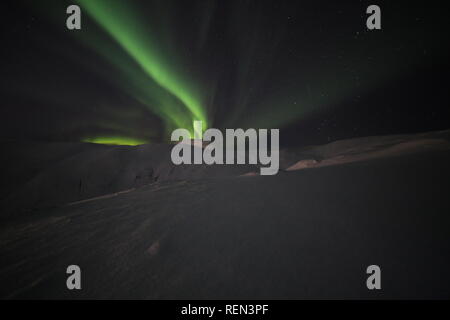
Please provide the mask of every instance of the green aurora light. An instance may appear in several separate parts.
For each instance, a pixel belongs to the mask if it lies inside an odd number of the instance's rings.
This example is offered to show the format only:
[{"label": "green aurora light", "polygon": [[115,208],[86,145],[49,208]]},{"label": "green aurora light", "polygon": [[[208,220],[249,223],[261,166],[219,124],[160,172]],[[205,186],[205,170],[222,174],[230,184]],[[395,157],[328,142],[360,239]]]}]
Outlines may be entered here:
[{"label": "green aurora light", "polygon": [[[147,111],[162,120],[145,132],[145,137],[152,141],[167,139],[175,128],[186,128],[194,138],[193,121],[202,121],[204,131],[213,124],[219,128],[282,128],[332,111],[354,97],[363,96],[379,86],[414,68],[421,59],[421,50],[415,50],[406,57],[399,58],[396,50],[385,50],[398,47],[398,39],[410,43],[415,43],[415,32],[401,28],[394,31],[391,38],[376,38],[371,41],[371,46],[363,45],[350,36],[342,39],[324,35],[319,43],[308,44],[295,55],[286,55],[284,42],[288,41],[290,24],[280,23],[270,27],[271,33],[262,32],[266,22],[262,13],[254,12],[255,3],[237,2],[230,6],[229,21],[224,27],[210,26],[215,17],[217,3],[211,1],[198,12],[198,19],[192,19],[193,30],[198,30],[198,40],[197,50],[185,50],[174,32],[182,29],[171,28],[176,18],[172,13],[174,5],[171,1],[146,1],[142,11],[134,1],[77,0],[83,14],[83,29],[72,34],[101,57],[111,67],[112,73],[87,59],[79,62],[131,97],[144,111],[133,118],[124,119],[122,101],[112,101],[101,124],[92,124],[99,136],[89,136],[89,141],[98,143],[116,141],[116,145],[127,142],[119,137],[142,137],[142,128],[133,125],[139,116],[145,116]],[[217,56],[233,62],[233,72],[218,72],[213,68],[210,74],[194,74],[203,70],[197,66],[193,71],[189,68],[201,60],[203,50],[209,56]],[[223,52],[213,46],[210,51],[203,48],[209,35],[214,36],[209,28],[216,28],[224,32],[227,46],[231,50]],[[323,51],[322,47],[333,48],[331,52]],[[114,108],[121,110],[114,114],[110,111]],[[307,40],[307,35],[299,37]],[[229,90],[224,95],[221,90]]]},{"label": "green aurora light", "polygon": [[[172,52],[168,53],[152,38],[147,25],[143,24],[142,19],[132,7],[127,3],[119,1],[110,2],[94,0],[78,0],[79,4],[95,21],[120,47],[126,54],[112,50],[107,44],[97,41],[99,37],[90,35],[88,42],[123,74],[126,78],[123,87],[139,101],[148,107],[155,114],[164,120],[166,127],[166,135],[170,134],[173,129],[182,127],[191,131],[191,136],[195,135],[192,129],[193,121],[200,120],[203,124],[203,132],[208,126],[208,120],[207,113],[193,87],[193,80],[184,78],[180,72],[176,72],[173,67],[175,58]],[[133,144],[134,139],[97,137],[91,138],[89,142],[102,143],[101,141],[110,142],[114,141],[118,144]],[[127,58],[139,66],[139,70],[135,69]],[[171,57],[170,63],[166,61],[167,55]]]},{"label": "green aurora light", "polygon": [[150,142],[142,139],[137,139],[126,137],[117,137],[109,136],[107,137],[103,137],[87,138],[82,140],[83,142],[99,144],[112,145],[122,145],[135,146],[149,143]]}]

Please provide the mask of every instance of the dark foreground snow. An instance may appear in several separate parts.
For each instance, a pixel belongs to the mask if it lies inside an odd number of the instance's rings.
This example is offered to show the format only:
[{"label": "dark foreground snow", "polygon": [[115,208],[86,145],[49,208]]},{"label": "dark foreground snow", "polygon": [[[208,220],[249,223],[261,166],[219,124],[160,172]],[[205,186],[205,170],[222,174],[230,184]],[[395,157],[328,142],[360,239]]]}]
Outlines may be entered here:
[{"label": "dark foreground snow", "polygon": [[[80,202],[37,207],[16,215],[11,210],[0,226],[0,296],[4,298],[84,298],[229,299],[250,298],[254,299],[345,298],[450,298],[450,151],[441,146],[412,152],[398,153],[302,170],[284,171],[275,176],[237,176],[250,168],[238,168],[228,174],[220,174],[193,179],[179,177],[128,186],[119,193],[92,194],[100,198],[68,199]],[[366,267],[372,264],[380,265],[382,273],[382,290],[374,292],[366,289]],[[82,291],[66,290],[66,267],[71,264],[80,265],[82,272]],[[319,156],[316,148],[304,158]],[[297,162],[291,159],[286,167]]]}]

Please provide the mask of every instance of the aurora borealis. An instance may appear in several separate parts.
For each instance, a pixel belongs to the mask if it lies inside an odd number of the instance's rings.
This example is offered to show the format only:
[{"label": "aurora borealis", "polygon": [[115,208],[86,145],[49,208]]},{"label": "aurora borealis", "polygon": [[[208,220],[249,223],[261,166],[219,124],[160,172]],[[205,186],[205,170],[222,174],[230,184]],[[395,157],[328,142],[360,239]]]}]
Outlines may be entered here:
[{"label": "aurora borealis", "polygon": [[96,136],[98,137],[84,139],[83,142],[84,142],[109,145],[126,145],[135,146],[137,145],[149,143],[149,141],[123,137],[110,136],[106,137],[102,137]]},{"label": "aurora borealis", "polygon": [[[192,130],[192,121],[201,120],[205,128],[280,128],[281,144],[324,142],[347,137],[446,128],[443,90],[433,90],[441,78],[445,78],[447,45],[441,42],[439,32],[443,26],[438,12],[409,4],[410,15],[400,15],[404,10],[403,3],[379,2],[383,9],[383,31],[369,32],[365,26],[367,2],[347,3],[322,2],[197,0],[193,1],[131,1],[77,0],[82,12],[82,30],[70,31],[65,28],[65,9],[70,1],[42,1],[18,1],[11,9],[11,16],[21,17],[8,22],[12,27],[6,38],[4,55],[6,61],[3,91],[5,114],[1,128],[2,137],[12,138],[136,145],[142,143],[168,142],[171,132],[178,127]],[[441,67],[437,74],[436,64]]]},{"label": "aurora borealis", "polygon": [[189,86],[187,81],[182,81],[178,75],[170,69],[170,61],[164,61],[163,52],[157,52],[157,44],[148,35],[144,33],[145,28],[140,25],[140,17],[132,11],[131,5],[123,2],[111,2],[99,1],[79,0],[81,7],[85,8],[88,12],[120,46],[140,67],[148,77],[148,81],[154,81],[159,90],[164,90],[175,99],[172,103],[181,103],[186,110],[182,111],[171,110],[170,102],[166,102],[163,97],[158,101],[157,110],[156,112],[162,115],[169,123],[167,124],[169,128],[173,128],[185,126],[196,120],[202,121],[207,127],[207,120],[206,111],[200,102],[199,98],[194,96],[193,91]]}]

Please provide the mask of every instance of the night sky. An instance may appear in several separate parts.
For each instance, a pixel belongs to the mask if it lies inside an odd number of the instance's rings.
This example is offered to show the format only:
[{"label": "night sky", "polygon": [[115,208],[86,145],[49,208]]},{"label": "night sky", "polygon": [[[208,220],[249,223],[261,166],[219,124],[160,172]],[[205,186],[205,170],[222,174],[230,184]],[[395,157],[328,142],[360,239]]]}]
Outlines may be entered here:
[{"label": "night sky", "polygon": [[[42,1],[8,1],[3,4],[1,61],[2,65],[0,139],[64,141],[119,142],[127,144],[167,142],[173,129],[180,127],[192,128],[192,120],[203,120],[206,127],[223,128],[279,128],[281,143],[285,145],[302,145],[327,142],[345,138],[372,135],[417,132],[450,128],[448,82],[448,55],[447,14],[438,1],[420,1],[417,5],[410,1],[227,1],[223,0],[181,1],[108,1],[104,0]],[[66,28],[66,7],[73,3],[80,5],[82,12],[82,30],[71,31]],[[382,13],[382,30],[369,31],[366,27],[366,7],[371,4],[380,5]]]}]

